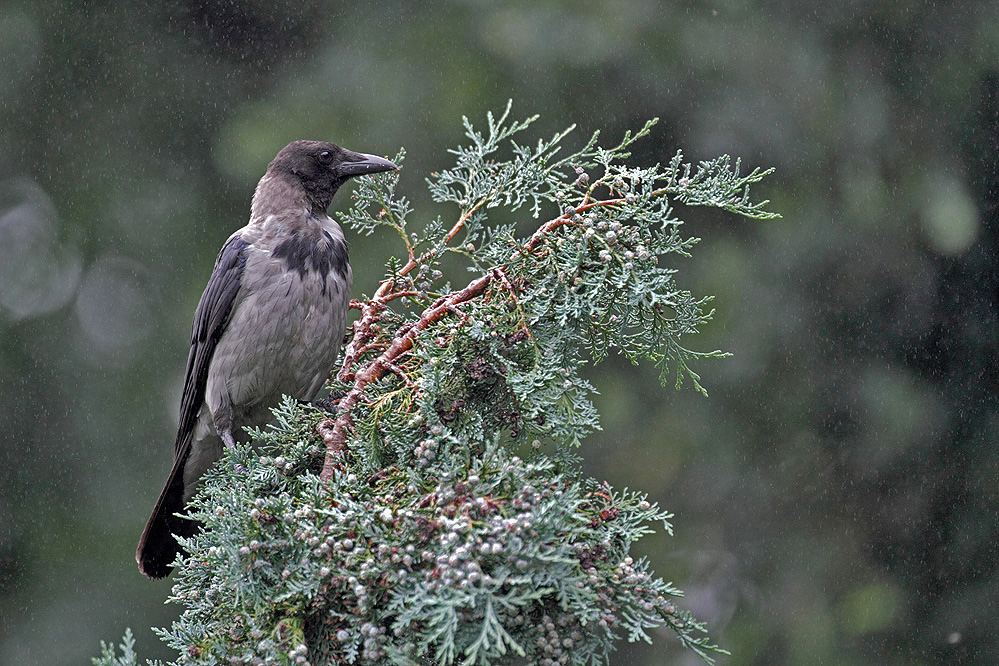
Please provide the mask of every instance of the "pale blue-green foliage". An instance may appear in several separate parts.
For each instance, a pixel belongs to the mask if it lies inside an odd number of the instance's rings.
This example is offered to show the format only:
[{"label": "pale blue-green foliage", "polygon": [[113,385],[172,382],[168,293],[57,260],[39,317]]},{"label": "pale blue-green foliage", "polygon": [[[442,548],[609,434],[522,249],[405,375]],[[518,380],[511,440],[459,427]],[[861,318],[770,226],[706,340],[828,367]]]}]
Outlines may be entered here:
[{"label": "pale blue-green foliage", "polygon": [[[514,141],[533,121],[510,122],[510,106],[481,133],[465,120],[467,144],[453,151],[456,167],[432,175],[428,182],[435,201],[457,206],[455,221],[430,220],[416,233],[409,227],[414,211],[398,191],[399,173],[361,179],[343,222],[364,233],[385,225],[399,236],[404,252],[387,264],[378,317],[364,325],[365,346],[350,370],[367,367],[404,335],[412,335],[408,351],[385,361],[353,406],[337,471],[328,483],[318,479],[326,449],[316,424],[332,417],[288,400],[275,411],[275,425],[253,435],[261,450],[239,448],[214,467],[190,509],[206,530],[188,541],[172,598],[187,610],[162,636],[179,654],[178,663],[397,664],[597,664],[606,662],[618,639],[649,640],[648,628],[665,625],[705,660],[712,649],[700,625],[671,601],[681,593],[629,555],[632,544],[657,524],[670,532],[669,515],[635,492],[620,492],[582,477],[569,451],[600,425],[580,368],[615,349],[635,362],[644,359],[703,390],[689,362],[723,353],[693,351],[685,342],[710,316],[706,301],[677,286],[677,269],[698,239],[684,236],[672,202],[716,207],[759,220],[774,216],[749,199],[749,186],[770,172],[742,175],[728,157],[687,166],[679,153],[666,166],[628,166],[629,146],[649,133],[652,123],[607,149],[595,134],[577,151],[562,150],[569,130],[529,145]],[[480,291],[464,290],[467,276],[446,276],[442,260],[448,252],[464,256]],[[524,237],[514,223],[491,224],[489,213],[500,206],[534,224]],[[348,392],[355,387],[349,374],[331,388]],[[547,444],[555,453],[550,459],[534,451]],[[450,299],[448,308],[432,317],[426,313]]]},{"label": "pale blue-green foliage", "polygon": [[671,532],[670,516],[637,492],[619,492],[578,475],[573,464],[537,455],[526,461],[495,442],[473,451],[455,441],[432,447],[438,453],[423,465],[386,467],[372,474],[363,453],[344,459],[344,470],[326,485],[310,470],[321,453],[310,427],[325,415],[288,399],[277,411],[278,425],[255,435],[265,445],[265,456],[243,446],[208,473],[207,488],[192,504],[193,515],[203,522],[207,530],[185,543],[191,555],[183,560],[173,599],[188,608],[163,638],[182,655],[178,663],[336,663],[383,664],[441,663],[510,663],[527,656],[537,663],[604,664],[618,639],[650,640],[646,629],[667,623],[699,654],[709,648],[695,623],[669,600],[680,592],[653,575],[645,561],[634,561],[628,554],[632,542],[659,526]]},{"label": "pale blue-green foliage", "polygon": [[[134,650],[135,639],[130,629],[126,629],[123,639],[116,649],[114,645],[101,641],[101,657],[91,660],[96,666],[139,666],[138,658]],[[146,666],[163,666],[159,660],[145,660]],[[119,649],[122,654],[117,654]]]}]

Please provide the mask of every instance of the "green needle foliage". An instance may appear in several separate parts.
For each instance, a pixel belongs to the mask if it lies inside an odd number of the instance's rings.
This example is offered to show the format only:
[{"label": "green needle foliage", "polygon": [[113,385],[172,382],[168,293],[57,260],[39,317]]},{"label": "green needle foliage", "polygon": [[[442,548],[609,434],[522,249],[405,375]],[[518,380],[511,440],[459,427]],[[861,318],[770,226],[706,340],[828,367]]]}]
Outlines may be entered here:
[{"label": "green needle foliage", "polygon": [[[189,511],[206,529],[185,543],[172,599],[186,609],[162,638],[179,652],[176,664],[606,664],[617,640],[650,640],[648,629],[667,624],[684,644],[709,661],[712,646],[699,623],[674,604],[681,593],[628,554],[634,542],[657,527],[671,533],[670,515],[640,494],[582,477],[571,450],[600,424],[580,368],[616,349],[634,361],[650,360],[679,386],[686,379],[703,391],[690,362],[724,354],[691,350],[685,341],[711,314],[704,299],[676,286],[676,258],[687,256],[697,239],[683,236],[671,203],[711,206],[760,220],[776,216],[749,199],[749,187],[770,171],[742,174],[727,156],[691,166],[679,154],[665,166],[627,166],[629,145],[647,134],[653,122],[607,149],[594,136],[578,151],[562,155],[566,132],[528,146],[515,141],[533,121],[510,122],[510,106],[481,133],[465,120],[467,144],[453,151],[457,166],[428,180],[433,199],[459,207],[455,223],[433,220],[420,232],[410,230],[411,205],[396,193],[398,173],[361,180],[342,222],[364,233],[384,225],[399,233],[405,256],[388,264],[386,277],[372,297],[363,299],[342,369],[332,385],[340,405],[333,416],[288,399],[275,412],[275,425],[255,433],[258,449],[239,448],[213,468]],[[488,219],[497,207],[538,219],[527,236]],[[449,252],[465,256],[473,278],[455,285],[445,280],[441,262]],[[98,665],[136,663],[128,633],[118,655],[107,645]]]}]

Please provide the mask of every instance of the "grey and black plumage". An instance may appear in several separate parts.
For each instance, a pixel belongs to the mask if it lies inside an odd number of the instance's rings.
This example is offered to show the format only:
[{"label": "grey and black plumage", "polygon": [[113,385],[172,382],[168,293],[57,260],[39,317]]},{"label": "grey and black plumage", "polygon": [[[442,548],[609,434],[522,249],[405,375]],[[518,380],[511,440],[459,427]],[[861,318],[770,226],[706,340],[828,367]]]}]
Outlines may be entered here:
[{"label": "grey and black plumage", "polygon": [[397,169],[394,163],[376,156],[352,152],[328,142],[295,141],[279,152],[254,192],[249,223],[226,240],[196,310],[184,384],[172,471],[141,537],[136,555],[140,571],[151,578],[166,577],[180,548],[173,535],[191,537],[199,525],[178,515],[193,495],[204,472],[221,456],[223,447],[247,438],[242,427],[263,425],[283,394],[305,401],[313,400],[334,368],[344,334],[352,276],[342,229],[326,212],[337,189],[351,177]]}]

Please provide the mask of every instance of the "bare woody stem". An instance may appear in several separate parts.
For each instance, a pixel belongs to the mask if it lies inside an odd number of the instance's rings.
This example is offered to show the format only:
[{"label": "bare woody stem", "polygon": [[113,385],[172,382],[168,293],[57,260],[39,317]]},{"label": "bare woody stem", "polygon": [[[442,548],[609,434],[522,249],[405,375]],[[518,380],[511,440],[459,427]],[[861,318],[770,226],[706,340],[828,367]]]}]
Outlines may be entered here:
[{"label": "bare woody stem", "polygon": [[[372,337],[371,326],[390,301],[408,295],[416,295],[413,291],[392,291],[396,281],[388,278],[382,282],[372,298],[367,302],[351,301],[351,307],[361,310],[362,315],[353,325],[353,336],[345,351],[343,362],[337,376],[340,381],[351,381],[355,376],[351,370],[360,358]],[[465,225],[472,215],[489,201],[491,197],[483,197],[473,206],[464,212],[447,233],[445,242],[449,243]],[[397,277],[404,276],[429,259],[429,252],[415,259],[410,252],[410,258],[399,272]]]},{"label": "bare woody stem", "polygon": [[321,475],[322,481],[331,479],[337,466],[337,457],[346,447],[347,430],[352,422],[352,411],[361,399],[366,386],[389,373],[398,371],[397,360],[412,348],[418,334],[462,303],[469,301],[481,295],[492,281],[500,277],[499,269],[495,269],[468,284],[465,288],[438,299],[424,311],[416,322],[401,331],[393,340],[389,347],[376,358],[366,364],[353,375],[354,385],[338,403],[338,414],[335,418],[327,419],[317,425],[317,430],[323,437],[326,447],[326,454]]},{"label": "bare woody stem", "polygon": [[623,203],[626,199],[620,198],[615,199],[601,200],[586,202],[572,209],[571,211],[549,221],[539,227],[523,246],[524,251],[531,252],[543,238],[549,234],[555,229],[566,224],[574,224],[573,216],[595,207],[600,206],[610,206]]},{"label": "bare woody stem", "polygon": [[[472,215],[490,200],[491,197],[483,197],[473,206],[463,213],[449,231],[446,236],[445,243],[449,243],[465,225]],[[430,253],[426,253],[418,258],[414,258],[411,253],[407,262],[399,272],[398,277],[404,276],[423,263],[428,259]],[[387,295],[390,289],[393,284],[393,280],[386,280],[381,283],[372,300],[378,300]]]}]

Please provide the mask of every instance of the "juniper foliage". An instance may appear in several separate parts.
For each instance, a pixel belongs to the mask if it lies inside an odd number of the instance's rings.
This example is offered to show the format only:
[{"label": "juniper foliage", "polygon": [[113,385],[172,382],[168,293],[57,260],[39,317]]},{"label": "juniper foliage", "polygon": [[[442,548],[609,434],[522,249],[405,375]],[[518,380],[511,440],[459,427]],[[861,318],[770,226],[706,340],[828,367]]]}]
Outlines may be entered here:
[{"label": "juniper foliage", "polygon": [[[385,280],[372,297],[364,297],[344,365],[331,387],[345,396],[335,417],[288,399],[275,412],[275,424],[254,434],[258,448],[240,447],[215,466],[188,510],[206,529],[186,542],[171,599],[186,608],[178,621],[159,633],[179,654],[176,664],[519,664],[606,664],[617,640],[650,640],[649,629],[665,625],[707,662],[715,650],[698,622],[673,602],[681,592],[629,555],[631,544],[655,528],[671,532],[670,515],[636,491],[620,491],[582,475],[571,450],[600,424],[580,368],[615,349],[635,361],[650,360],[678,385],[687,380],[704,391],[690,362],[723,353],[694,351],[685,341],[711,316],[707,300],[676,285],[677,259],[687,256],[698,239],[684,235],[672,203],[711,206],[759,220],[775,216],[749,197],[749,187],[770,172],[755,170],[744,176],[728,156],[691,166],[678,153],[667,165],[628,166],[629,146],[649,133],[654,121],[610,148],[600,147],[598,134],[572,153],[562,146],[570,130],[530,145],[517,142],[534,119],[510,121],[510,106],[481,133],[465,118],[467,143],[453,152],[457,165],[428,179],[433,200],[458,206],[457,221],[449,226],[438,217],[416,233],[410,227],[411,205],[397,193],[398,173],[360,180],[341,222],[364,234],[384,225],[399,234],[405,255],[388,263]],[[497,207],[544,220],[523,236],[515,226],[491,224],[489,214]],[[474,278],[457,286],[445,280],[441,262],[449,252],[464,255]],[[119,655],[108,645],[95,663],[106,666],[136,663],[129,633]],[[331,447],[336,425],[341,427],[343,447]]]}]

